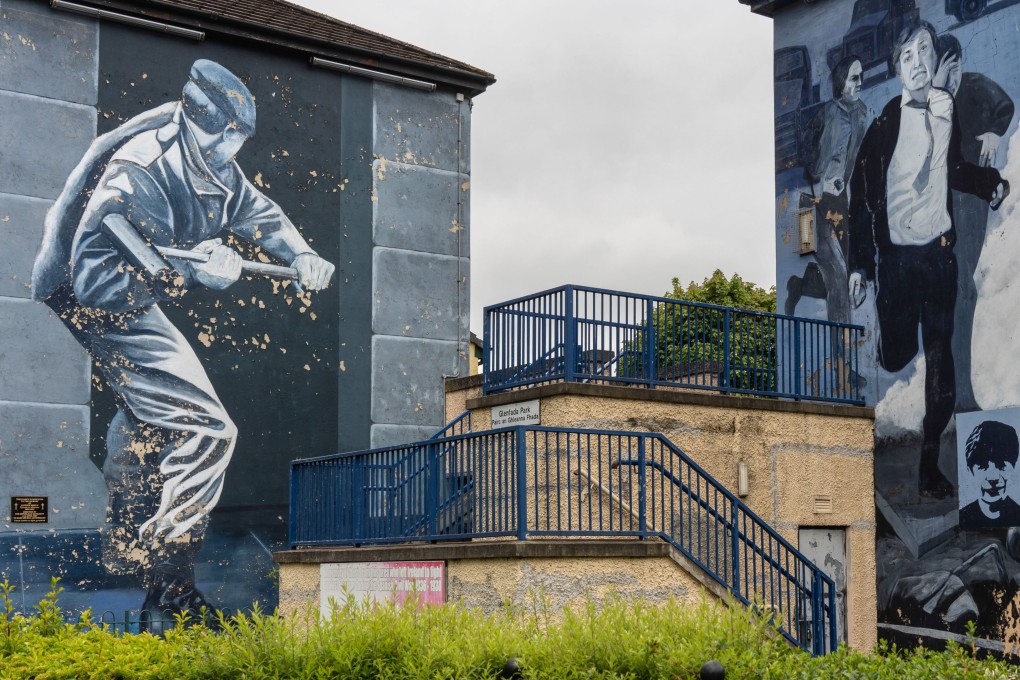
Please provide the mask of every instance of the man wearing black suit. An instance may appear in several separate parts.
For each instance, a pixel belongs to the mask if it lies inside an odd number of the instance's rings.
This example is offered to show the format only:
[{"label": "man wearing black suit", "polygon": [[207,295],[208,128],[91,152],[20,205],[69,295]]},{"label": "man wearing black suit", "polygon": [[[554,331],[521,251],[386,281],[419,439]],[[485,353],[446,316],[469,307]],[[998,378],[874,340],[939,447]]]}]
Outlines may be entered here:
[{"label": "man wearing black suit", "polygon": [[956,240],[951,189],[979,196],[997,209],[1010,189],[995,169],[967,163],[961,155],[961,134],[950,93],[931,85],[936,65],[934,27],[924,22],[903,29],[892,55],[904,92],[889,102],[867,130],[851,180],[850,299],[859,299],[864,280],[875,281],[879,361],[885,370],[896,373],[910,363],[918,353],[918,326],[925,359],[925,406],[919,467],[919,494],[942,499],[953,494],[953,486],[938,468],[940,437],[952,415],[955,403],[955,385],[952,341],[957,282],[957,263],[953,248]]}]

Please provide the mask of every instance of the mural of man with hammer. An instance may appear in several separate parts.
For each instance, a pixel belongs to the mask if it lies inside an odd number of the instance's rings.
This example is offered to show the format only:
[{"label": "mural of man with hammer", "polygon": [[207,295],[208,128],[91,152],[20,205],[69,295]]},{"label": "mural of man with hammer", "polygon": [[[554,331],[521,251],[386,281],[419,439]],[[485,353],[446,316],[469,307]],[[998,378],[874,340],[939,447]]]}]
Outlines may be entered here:
[{"label": "mural of man with hammer", "polygon": [[[328,286],[335,267],[315,253],[277,204],[263,195],[246,178],[233,157],[255,130],[255,101],[245,85],[225,67],[205,59],[193,64],[181,100],[144,112],[94,141],[47,215],[44,240],[33,270],[33,296],[53,309],[90,355],[116,397],[118,411],[110,423],[103,471],[109,493],[107,523],[103,530],[103,561],[110,573],[136,574],[147,589],[143,611],[195,614],[212,606],[195,584],[194,562],[202,544],[211,511],[219,499],[237,432],[189,342],[161,311],[160,302],[181,298],[192,287],[225,288],[238,280],[244,270],[292,277],[298,289],[319,290]],[[246,262],[217,236],[225,229],[254,243],[290,267],[275,267]]]}]

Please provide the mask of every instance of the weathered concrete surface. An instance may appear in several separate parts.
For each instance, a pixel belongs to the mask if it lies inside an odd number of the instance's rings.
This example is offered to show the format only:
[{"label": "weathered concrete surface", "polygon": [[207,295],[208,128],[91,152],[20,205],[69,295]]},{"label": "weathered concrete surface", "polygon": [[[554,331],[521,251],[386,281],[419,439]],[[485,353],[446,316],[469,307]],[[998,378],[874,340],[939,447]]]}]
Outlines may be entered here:
[{"label": "weathered concrete surface", "polygon": [[0,192],[42,198],[56,198],[63,186],[66,179],[95,137],[96,123],[96,109],[90,106],[63,102],[31,95],[0,91],[0,147],[5,151],[0,157]]},{"label": "weathered concrete surface", "polygon": [[[469,305],[466,280],[469,264],[467,259],[433,254],[386,248],[375,248],[373,255],[373,330],[376,334],[442,340],[460,340],[467,346]],[[465,376],[467,363],[465,357],[463,361]]]},{"label": "weathered concrete surface", "polygon": [[371,448],[379,448],[397,446],[411,442],[422,441],[433,435],[440,428],[429,426],[401,425],[376,424],[371,426]]},{"label": "weathered concrete surface", "polygon": [[[107,504],[106,487],[100,472],[89,458],[89,407],[0,401],[0,487],[0,532],[18,529],[96,529],[104,523]],[[45,524],[11,524],[9,499],[13,496],[44,496],[49,498],[49,522]]]},{"label": "weathered concrete surface", "polygon": [[372,346],[373,365],[372,370],[372,421],[376,424],[410,425],[437,429],[443,425],[443,375],[456,372],[457,342],[381,336],[374,336]]},{"label": "weathered concrete surface", "polygon": [[374,241],[377,245],[392,248],[466,257],[470,251],[468,219],[469,184],[466,175],[381,159],[375,159],[373,166],[374,198]]},{"label": "weathered concrete surface", "polygon": [[[374,85],[376,126],[375,156],[394,161],[470,174],[470,157],[468,143],[470,136],[470,105],[466,101],[458,103],[450,92],[437,92],[423,95],[420,91],[376,81]],[[460,135],[460,151],[458,154],[458,124]]]},{"label": "weathered concrete surface", "polygon": [[520,607],[529,605],[533,598],[545,598],[554,613],[568,607],[580,610],[591,600],[598,605],[615,596],[661,604],[671,598],[692,603],[704,597],[716,597],[716,591],[708,589],[671,558],[668,545],[659,541],[603,540],[562,540],[558,541],[499,541],[450,544],[299,550],[276,553],[274,557],[280,565],[280,613],[299,613],[317,605],[320,591],[319,566],[324,563],[446,560],[447,564],[447,599],[489,612],[500,610],[508,603]]},{"label": "weathered concrete surface", "polygon": [[48,200],[0,193],[0,240],[3,244],[0,254],[0,296],[31,298],[31,275],[33,263],[42,240],[43,226],[46,211],[52,203]]},{"label": "weathered concrete surface", "polygon": [[12,298],[0,298],[0,326],[3,330],[3,345],[0,351],[0,400],[68,404],[88,404],[90,397],[90,364],[88,355],[49,308],[39,302]]},{"label": "weathered concrete surface", "polygon": [[4,0],[0,13],[0,89],[82,104],[95,105],[97,101],[98,83],[98,24],[94,19],[51,10],[47,4],[20,0]]}]

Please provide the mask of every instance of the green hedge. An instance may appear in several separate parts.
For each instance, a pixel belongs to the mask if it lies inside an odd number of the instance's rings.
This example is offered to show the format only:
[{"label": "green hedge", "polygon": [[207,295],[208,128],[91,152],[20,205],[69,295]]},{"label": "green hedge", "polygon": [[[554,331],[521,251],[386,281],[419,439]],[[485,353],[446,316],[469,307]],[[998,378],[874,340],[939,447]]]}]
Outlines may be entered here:
[{"label": "green hedge", "polygon": [[614,599],[600,606],[591,604],[581,612],[552,612],[539,596],[528,609],[508,608],[488,615],[453,604],[437,607],[368,606],[351,602],[336,609],[330,621],[320,621],[313,610],[300,617],[283,618],[257,613],[224,621],[222,632],[181,625],[160,638],[145,634],[118,637],[84,619],[76,624],[64,624],[56,600],[58,588],[39,604],[31,618],[15,614],[5,585],[0,600],[8,615],[0,623],[0,678],[77,679],[165,678],[174,680],[283,678],[292,679],[362,678],[367,679],[498,678],[509,658],[519,658],[524,678],[697,678],[702,664],[711,658],[723,663],[727,679],[746,678],[787,679],[845,678],[911,680],[929,678],[975,679],[1020,678],[1017,668],[1001,662],[976,660],[966,648],[954,647],[942,653],[920,650],[904,651],[882,647],[872,655],[844,649],[817,660],[786,645],[765,622],[744,610],[706,602],[696,606],[673,603],[660,606]]}]

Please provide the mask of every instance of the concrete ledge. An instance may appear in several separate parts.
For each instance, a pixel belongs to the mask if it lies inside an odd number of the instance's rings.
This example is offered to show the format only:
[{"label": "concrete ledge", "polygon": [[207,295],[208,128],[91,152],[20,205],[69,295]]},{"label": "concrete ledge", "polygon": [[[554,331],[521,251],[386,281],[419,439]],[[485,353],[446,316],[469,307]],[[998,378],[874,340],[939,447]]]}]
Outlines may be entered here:
[{"label": "concrete ledge", "polygon": [[481,373],[458,378],[447,378],[445,382],[445,390],[447,393],[454,392],[475,387],[481,387],[483,383],[483,375]]},{"label": "concrete ledge", "polygon": [[658,557],[670,555],[670,545],[661,540],[598,540],[574,539],[570,540],[557,540],[453,542],[434,544],[406,544],[386,546],[319,548],[307,548],[273,553],[273,559],[280,564],[368,562],[379,561],[419,561],[476,559],[538,558],[637,557]]},{"label": "concrete ledge", "polygon": [[[466,408],[471,410],[555,396],[566,395],[622,399],[637,401],[688,404],[726,408],[827,415],[858,418],[874,419],[874,408],[861,406],[726,395],[690,389],[631,387],[581,383],[555,383],[479,397],[466,400]],[[461,380],[469,380],[474,377],[447,382],[447,392],[457,389],[454,385]]]}]

